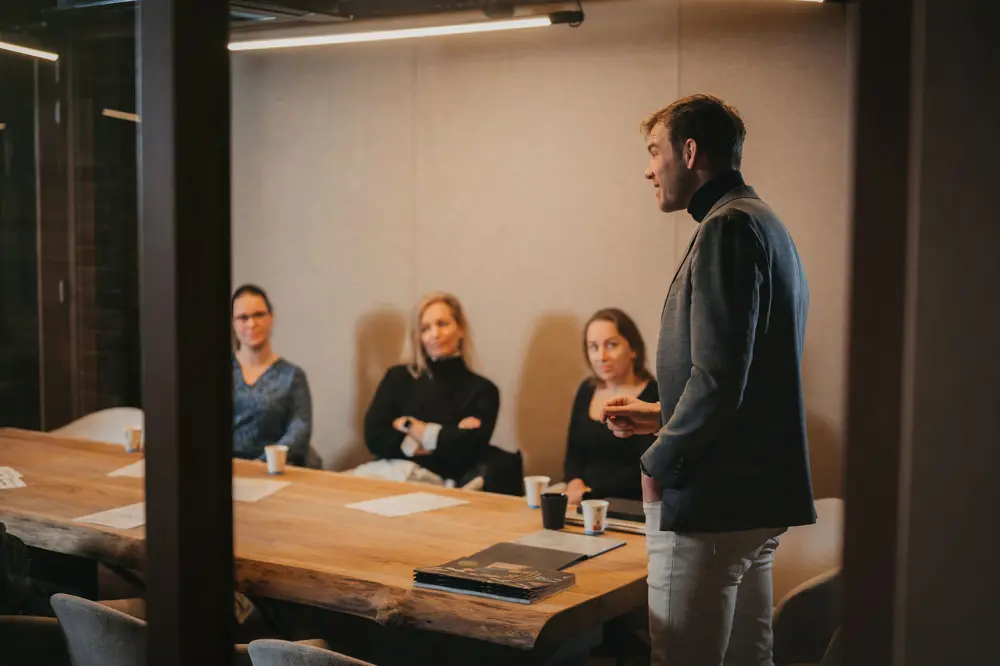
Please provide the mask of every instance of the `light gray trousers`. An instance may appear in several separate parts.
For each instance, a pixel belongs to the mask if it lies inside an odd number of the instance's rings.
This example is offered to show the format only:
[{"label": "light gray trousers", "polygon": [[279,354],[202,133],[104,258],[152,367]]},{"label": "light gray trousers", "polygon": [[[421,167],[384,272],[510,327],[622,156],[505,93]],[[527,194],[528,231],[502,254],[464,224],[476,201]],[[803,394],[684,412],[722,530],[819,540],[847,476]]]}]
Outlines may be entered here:
[{"label": "light gray trousers", "polygon": [[647,550],[648,554],[649,624],[653,666],[773,666],[772,647],[772,570],[773,556],[784,528],[722,533],[678,533],[660,530],[661,504],[645,502]]}]

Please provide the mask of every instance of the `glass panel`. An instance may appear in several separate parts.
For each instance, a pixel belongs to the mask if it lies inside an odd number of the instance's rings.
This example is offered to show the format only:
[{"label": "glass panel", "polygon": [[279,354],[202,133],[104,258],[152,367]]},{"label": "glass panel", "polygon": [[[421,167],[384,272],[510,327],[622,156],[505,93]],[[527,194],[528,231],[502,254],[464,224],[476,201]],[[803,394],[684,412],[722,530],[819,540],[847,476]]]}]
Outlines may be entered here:
[{"label": "glass panel", "polygon": [[[137,119],[134,114],[137,85],[134,2],[0,2],[0,227],[0,429],[0,442],[0,478],[5,529],[30,547],[31,591],[11,602],[21,613],[49,613],[50,593],[68,592],[89,598],[135,596],[139,590],[118,577],[97,577],[96,562],[114,558],[97,527],[86,553],[59,537],[58,522],[137,502],[144,498],[141,478],[122,482],[109,492],[105,473],[139,458],[124,453],[127,427],[141,426],[138,278]],[[110,448],[81,443],[69,446],[36,431],[53,431],[57,436],[112,443]],[[15,478],[35,492],[2,489]],[[67,484],[76,490],[70,496],[57,491]],[[3,567],[13,561],[4,554]]]}]

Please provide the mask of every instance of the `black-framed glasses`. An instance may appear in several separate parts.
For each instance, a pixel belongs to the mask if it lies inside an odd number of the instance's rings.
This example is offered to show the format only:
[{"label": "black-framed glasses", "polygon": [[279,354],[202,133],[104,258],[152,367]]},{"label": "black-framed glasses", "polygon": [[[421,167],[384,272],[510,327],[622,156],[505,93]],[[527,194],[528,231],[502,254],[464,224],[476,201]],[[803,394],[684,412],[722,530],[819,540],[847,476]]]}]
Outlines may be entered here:
[{"label": "black-framed glasses", "polygon": [[270,315],[270,313],[266,311],[256,311],[258,312],[247,313],[233,316],[233,319],[241,324],[248,324],[251,320],[256,321],[261,321]]}]

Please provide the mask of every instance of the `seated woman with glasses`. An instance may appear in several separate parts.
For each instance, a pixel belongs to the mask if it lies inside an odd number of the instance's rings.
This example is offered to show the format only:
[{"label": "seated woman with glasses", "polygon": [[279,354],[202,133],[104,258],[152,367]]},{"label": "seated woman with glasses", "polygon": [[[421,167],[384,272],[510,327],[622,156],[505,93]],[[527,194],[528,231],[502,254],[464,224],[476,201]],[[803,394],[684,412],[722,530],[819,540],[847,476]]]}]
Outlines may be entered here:
[{"label": "seated woman with glasses", "polygon": [[646,366],[645,344],[635,323],[627,314],[616,308],[601,309],[591,317],[584,329],[583,351],[592,375],[579,386],[572,408],[564,470],[567,494],[571,504],[580,504],[585,493],[592,498],[608,498],[641,499],[640,457],[655,439],[654,435],[637,435],[624,439],[617,438],[601,420],[602,407],[607,400],[622,395],[630,395],[649,402],[658,402],[658,386]]},{"label": "seated woman with glasses", "polygon": [[273,322],[273,310],[267,294],[258,286],[247,284],[236,289],[231,302],[236,351],[233,357],[233,457],[248,459],[264,459],[266,445],[276,444],[288,446],[287,463],[304,467],[309,462],[312,421],[310,389],[303,370],[275,354],[271,346],[271,333]]},{"label": "seated woman with glasses", "polygon": [[[485,457],[496,422],[499,409],[499,391],[491,381],[471,371],[466,362],[470,344],[470,332],[461,304],[455,296],[436,292],[425,297],[416,308],[411,328],[410,341],[413,355],[408,363],[390,368],[379,385],[365,416],[364,427],[365,442],[369,451],[381,460],[409,460],[431,475],[415,474],[410,468],[403,479],[435,483],[460,481]],[[356,474],[392,478],[395,466],[370,463],[355,470]]]}]

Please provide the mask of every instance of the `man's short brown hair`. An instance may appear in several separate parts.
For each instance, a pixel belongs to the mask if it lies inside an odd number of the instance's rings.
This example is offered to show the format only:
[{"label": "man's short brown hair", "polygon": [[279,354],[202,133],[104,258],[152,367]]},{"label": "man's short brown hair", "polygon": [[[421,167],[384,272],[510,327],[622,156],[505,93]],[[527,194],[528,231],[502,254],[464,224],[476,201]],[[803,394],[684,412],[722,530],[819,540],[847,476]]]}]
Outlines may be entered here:
[{"label": "man's short brown hair", "polygon": [[678,154],[687,139],[694,139],[699,151],[706,154],[712,167],[716,169],[737,169],[741,167],[743,145],[746,134],[746,127],[737,109],[718,97],[708,94],[695,94],[677,100],[647,117],[641,124],[642,131],[647,138],[657,124],[661,124],[668,130],[673,148]]}]

